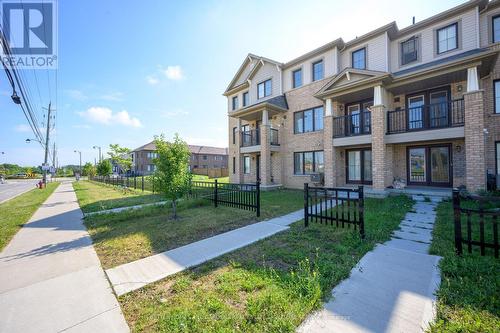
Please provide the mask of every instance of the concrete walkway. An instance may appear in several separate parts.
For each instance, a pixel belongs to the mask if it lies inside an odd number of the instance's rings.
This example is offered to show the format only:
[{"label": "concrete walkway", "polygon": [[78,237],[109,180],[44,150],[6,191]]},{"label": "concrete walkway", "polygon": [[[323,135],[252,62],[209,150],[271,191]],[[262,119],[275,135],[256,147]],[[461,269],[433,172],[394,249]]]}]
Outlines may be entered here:
[{"label": "concrete walkway", "polygon": [[395,231],[391,240],[376,247],[373,251],[366,254],[352,270],[350,277],[334,288],[332,300],[325,304],[324,308],[308,317],[299,328],[297,332],[336,332],[340,333],[361,332],[403,332],[408,333],[423,332],[434,317],[435,293],[441,283],[438,265],[440,257],[427,254],[432,238],[432,230],[436,215],[435,210],[439,198],[432,198],[432,202],[425,202],[423,196],[413,196],[417,202],[401,223],[401,230]]},{"label": "concrete walkway", "polygon": [[0,254],[0,332],[128,332],[129,330],[116,299],[102,269],[98,258],[92,246],[90,237],[82,223],[82,213],[79,208],[74,191],[70,182],[63,182],[15,236],[7,247]]},{"label": "concrete walkway", "polygon": [[303,210],[299,210],[292,213],[265,221],[256,223],[205,239],[174,249],[110,269],[106,270],[109,279],[117,295],[122,295],[169,276],[222,255],[253,243],[257,241],[288,229],[291,224],[304,218]]}]

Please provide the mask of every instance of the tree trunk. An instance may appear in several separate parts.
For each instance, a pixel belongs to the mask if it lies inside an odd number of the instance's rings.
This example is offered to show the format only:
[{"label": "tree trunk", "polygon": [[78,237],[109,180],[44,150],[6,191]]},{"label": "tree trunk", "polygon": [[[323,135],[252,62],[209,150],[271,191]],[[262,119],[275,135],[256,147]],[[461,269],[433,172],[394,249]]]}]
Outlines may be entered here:
[{"label": "tree trunk", "polygon": [[173,214],[173,218],[176,219],[177,219],[176,206],[176,200],[173,200],[172,202]]}]

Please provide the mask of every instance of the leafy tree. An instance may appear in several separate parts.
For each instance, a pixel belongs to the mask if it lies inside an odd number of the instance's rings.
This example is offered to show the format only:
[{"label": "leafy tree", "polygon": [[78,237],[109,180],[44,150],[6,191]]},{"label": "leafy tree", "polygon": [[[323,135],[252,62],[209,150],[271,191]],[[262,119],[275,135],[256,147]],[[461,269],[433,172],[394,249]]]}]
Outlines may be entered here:
[{"label": "leafy tree", "polygon": [[164,135],[156,136],[154,141],[157,151],[157,157],[153,161],[156,166],[155,179],[158,180],[160,191],[164,194],[166,198],[172,201],[173,214],[173,218],[177,219],[177,200],[187,194],[190,188],[191,174],[189,171],[189,166],[190,152],[187,143],[182,140],[176,133],[173,142],[165,141]]},{"label": "leafy tree", "polygon": [[85,176],[89,176],[92,177],[96,175],[96,168],[92,163],[88,162],[83,166],[82,172],[84,177]]},{"label": "leafy tree", "polygon": [[118,165],[123,172],[130,170],[132,163],[131,152],[130,148],[122,147],[118,144],[111,144],[109,145],[110,149],[110,153],[109,151],[108,154],[113,162]]},{"label": "leafy tree", "polygon": [[97,164],[97,168],[96,169],[98,175],[103,176],[107,176],[111,174],[112,172],[112,166],[110,161],[106,159],[107,160],[103,160]]}]

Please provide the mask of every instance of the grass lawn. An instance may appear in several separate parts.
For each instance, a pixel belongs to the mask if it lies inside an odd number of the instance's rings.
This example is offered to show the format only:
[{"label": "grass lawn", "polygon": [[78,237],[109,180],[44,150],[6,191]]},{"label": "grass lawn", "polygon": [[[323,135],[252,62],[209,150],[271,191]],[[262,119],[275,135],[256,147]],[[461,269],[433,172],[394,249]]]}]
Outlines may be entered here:
[{"label": "grass lawn", "polygon": [[386,241],[412,205],[411,199],[401,196],[384,199],[367,199],[365,203],[365,218],[366,238],[363,242],[356,231],[313,223],[305,229],[302,221],[292,224],[291,229],[211,261],[195,268],[165,279],[118,298],[132,331],[147,332],[292,332],[311,311],[319,307],[331,294],[331,289],[348,276],[350,271],[365,253],[372,249],[376,243]]},{"label": "grass lawn", "polygon": [[[454,253],[454,228],[452,202],[443,202],[438,208],[431,249],[431,253],[442,256],[440,265],[442,282],[438,292],[437,319],[430,329],[431,332],[498,332],[500,327],[500,260],[494,258],[493,254],[488,249],[489,255],[482,257],[478,254],[477,250],[471,254],[467,253],[467,247],[464,245],[464,253],[461,258]],[[485,223],[486,240],[491,242],[492,236],[490,223]],[[474,202],[468,205],[474,206]]]},{"label": "grass lawn", "polygon": [[0,228],[0,250],[3,249],[22,226],[23,224],[27,222],[39,207],[53,192],[57,187],[60,184],[56,182],[47,183],[47,188],[43,190],[34,189],[8,201],[0,205],[0,215],[1,219]]},{"label": "grass lawn", "polygon": [[192,176],[192,180],[195,181],[203,181],[214,182],[216,178],[217,179],[219,183],[229,183],[229,177],[211,178],[207,177],[209,176],[201,175],[197,175],[193,174]]},{"label": "grass lawn", "polygon": [[128,189],[126,190],[110,185],[89,181],[72,182],[81,208],[84,213],[93,212],[120,207],[130,206],[154,202],[165,200],[158,194],[152,194],[149,192],[143,192],[139,190]]},{"label": "grass lawn", "polygon": [[[139,210],[110,214],[86,217],[85,223],[94,242],[94,246],[104,267],[109,268],[171,249],[256,222],[255,212],[248,211],[222,206],[215,208],[207,201],[199,199],[193,200],[180,201],[178,205],[178,219],[173,221],[170,217],[172,213],[170,205],[143,208]],[[281,191],[261,192],[261,220],[277,216],[300,209],[303,204],[303,191],[282,190]]]}]

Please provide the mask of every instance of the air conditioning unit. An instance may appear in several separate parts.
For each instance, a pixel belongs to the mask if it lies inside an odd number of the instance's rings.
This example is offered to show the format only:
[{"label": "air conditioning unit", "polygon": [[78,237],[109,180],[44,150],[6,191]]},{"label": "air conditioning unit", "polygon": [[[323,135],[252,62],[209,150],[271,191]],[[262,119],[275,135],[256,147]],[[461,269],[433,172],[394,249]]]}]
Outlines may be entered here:
[{"label": "air conditioning unit", "polygon": [[310,175],[310,178],[311,182],[316,183],[314,184],[319,184],[323,185],[324,183],[324,173],[314,173]]}]

